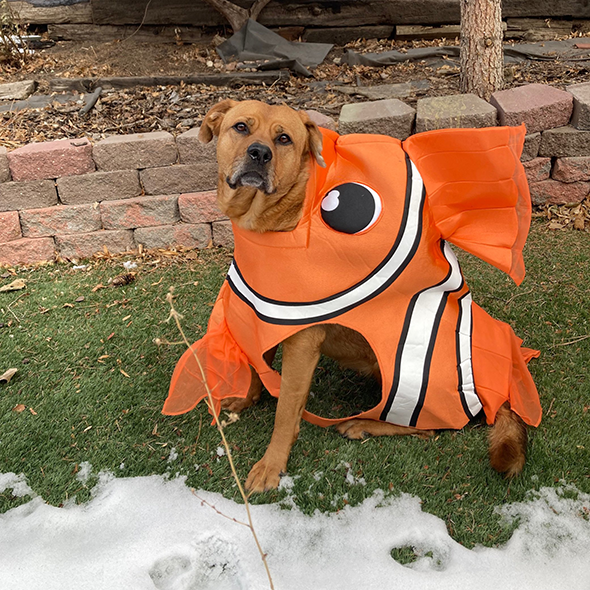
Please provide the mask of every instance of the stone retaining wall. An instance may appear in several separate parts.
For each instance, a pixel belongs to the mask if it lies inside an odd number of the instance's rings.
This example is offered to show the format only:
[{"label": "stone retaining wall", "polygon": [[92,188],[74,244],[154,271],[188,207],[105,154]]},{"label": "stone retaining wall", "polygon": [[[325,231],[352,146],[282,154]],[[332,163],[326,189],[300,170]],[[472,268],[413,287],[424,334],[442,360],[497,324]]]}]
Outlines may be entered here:
[{"label": "stone retaining wall", "polygon": [[[112,253],[143,248],[233,246],[230,223],[217,208],[215,198],[217,177],[214,144],[203,145],[197,140],[198,127],[175,138],[167,132],[112,136],[93,145],[85,138],[30,144],[9,152],[0,146],[0,265],[28,264],[58,258],[79,260],[105,249]],[[574,85],[563,91],[545,85],[533,84],[495,93],[489,103],[469,94],[419,99],[416,109],[396,99],[347,104],[342,109],[338,125],[330,118],[310,112],[318,124],[339,129],[340,133],[381,132],[403,140],[415,129],[422,131],[451,127],[485,127],[498,123],[511,125],[526,124],[528,131],[522,158],[529,182],[533,206],[582,202],[590,194],[590,83]]]}]

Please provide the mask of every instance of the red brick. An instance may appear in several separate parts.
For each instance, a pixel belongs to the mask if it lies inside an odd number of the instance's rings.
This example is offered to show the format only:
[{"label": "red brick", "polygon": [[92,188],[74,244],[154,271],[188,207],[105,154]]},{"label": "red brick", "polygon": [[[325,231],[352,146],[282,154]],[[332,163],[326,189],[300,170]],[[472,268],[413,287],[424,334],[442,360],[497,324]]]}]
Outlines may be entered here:
[{"label": "red brick", "polygon": [[553,166],[552,177],[556,180],[568,183],[579,181],[585,181],[590,180],[590,156],[583,156],[581,157],[572,157],[558,158]]},{"label": "red brick", "polygon": [[212,223],[213,245],[231,248],[234,248],[234,238],[231,223],[230,221],[220,221]]},{"label": "red brick", "polygon": [[18,211],[10,211],[8,212],[0,213],[0,243],[4,243],[19,239],[22,237]]},{"label": "red brick", "polygon": [[528,182],[530,183],[537,182],[548,179],[550,177],[551,167],[551,158],[536,158],[534,159],[523,163]]},{"label": "red brick", "polygon": [[7,152],[6,148],[4,146],[0,146],[0,182],[5,182],[10,180],[10,172],[8,163]]},{"label": "red brick", "polygon": [[541,206],[547,204],[558,204],[579,203],[587,197],[590,192],[590,182],[563,183],[552,179],[542,181],[530,184],[530,190],[532,203],[537,206]]},{"label": "red brick", "polygon": [[501,125],[519,125],[524,122],[529,134],[539,131],[563,126],[568,124],[573,108],[573,96],[569,93],[554,87],[543,84],[530,84],[518,87],[495,92],[489,102],[498,109],[499,121]]},{"label": "red brick", "polygon": [[9,166],[13,180],[17,181],[28,180],[53,179],[64,176],[82,174],[93,171],[95,167],[92,158],[92,147],[87,138],[72,140],[68,139],[39,143],[32,143],[8,153]]},{"label": "red brick", "polygon": [[168,196],[149,196],[116,201],[102,202],[100,206],[103,228],[108,229],[131,229],[161,225],[172,224],[180,220],[178,209],[178,195]]},{"label": "red brick", "polygon": [[204,248],[208,246],[211,240],[211,229],[210,225],[205,223],[199,224],[192,224],[181,223],[173,225],[165,225],[153,227],[139,228],[134,231],[135,242],[142,245],[147,248],[166,248],[172,246],[182,246],[186,248]]},{"label": "red brick", "polygon": [[167,132],[161,131],[158,132],[110,136],[94,145],[93,157],[99,170],[110,170],[139,169],[162,166],[167,166],[175,163],[177,159],[177,150],[173,135]]},{"label": "red brick", "polygon": [[0,264],[10,265],[31,264],[43,261],[53,260],[55,255],[55,246],[52,238],[43,238],[35,239],[24,238],[12,241],[4,244],[0,244]]},{"label": "red brick", "polygon": [[9,211],[35,208],[39,208],[56,205],[58,201],[54,180],[36,180],[34,181],[0,183],[0,211]]},{"label": "red brick", "polygon": [[227,220],[227,216],[220,211],[217,202],[216,191],[207,191],[205,192],[180,194],[178,201],[180,216],[182,221],[188,223],[209,223],[215,221]]},{"label": "red brick", "polygon": [[62,258],[73,259],[78,259],[90,257],[97,252],[102,252],[105,246],[112,253],[117,253],[135,249],[135,244],[133,238],[133,232],[130,230],[120,230],[118,231],[100,231],[82,234],[63,235],[55,237],[57,247],[59,253]]},{"label": "red brick", "polygon": [[59,206],[21,211],[20,216],[23,235],[27,237],[34,237],[53,236],[59,234],[88,233],[102,229],[100,212],[97,207],[89,205]]}]

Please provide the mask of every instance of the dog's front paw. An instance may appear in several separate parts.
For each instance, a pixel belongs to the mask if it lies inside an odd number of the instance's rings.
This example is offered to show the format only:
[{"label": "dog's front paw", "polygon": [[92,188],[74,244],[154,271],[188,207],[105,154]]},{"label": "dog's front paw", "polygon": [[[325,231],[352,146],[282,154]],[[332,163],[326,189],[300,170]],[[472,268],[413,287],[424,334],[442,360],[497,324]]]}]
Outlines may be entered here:
[{"label": "dog's front paw", "polygon": [[256,463],[249,473],[245,486],[248,491],[253,492],[263,492],[278,488],[280,480],[280,475],[284,470],[284,466],[278,464],[272,463],[263,457],[260,461]]}]

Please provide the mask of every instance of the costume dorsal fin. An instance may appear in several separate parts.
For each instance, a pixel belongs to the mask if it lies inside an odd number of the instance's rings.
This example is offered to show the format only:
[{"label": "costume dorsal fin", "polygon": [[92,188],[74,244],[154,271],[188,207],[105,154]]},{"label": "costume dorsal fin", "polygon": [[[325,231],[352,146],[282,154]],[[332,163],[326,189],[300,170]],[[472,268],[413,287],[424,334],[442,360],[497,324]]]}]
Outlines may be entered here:
[{"label": "costume dorsal fin", "polygon": [[524,169],[520,161],[525,135],[525,126],[518,127],[501,127],[477,129],[446,129],[415,134],[403,142],[403,147],[419,170],[424,182],[433,219],[443,238],[507,273],[518,285],[522,282],[525,272],[522,251],[530,225],[531,201]]}]

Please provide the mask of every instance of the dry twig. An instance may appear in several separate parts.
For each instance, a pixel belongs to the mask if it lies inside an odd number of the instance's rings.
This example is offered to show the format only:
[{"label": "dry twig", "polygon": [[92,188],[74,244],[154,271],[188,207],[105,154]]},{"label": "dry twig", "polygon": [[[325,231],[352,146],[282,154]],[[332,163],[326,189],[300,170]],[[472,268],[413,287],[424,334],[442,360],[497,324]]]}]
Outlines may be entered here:
[{"label": "dry twig", "polygon": [[[202,365],[194,350],[193,354],[201,373],[201,378],[207,392],[207,402],[221,437],[228,459],[232,474],[237,485],[240,494],[244,502],[247,515],[248,523],[246,526],[250,529],[264,565],[270,585],[271,590],[274,590],[274,586],[267,560],[267,556],[261,546],[253,524],[248,497],[243,487],[234,464],[229,444],[226,438],[224,430],[215,406],[214,398],[208,385]],[[170,291],[165,298],[170,306],[170,314],[168,319],[174,320],[186,346],[190,349],[190,344],[182,328],[180,321],[182,317],[176,310],[173,303],[173,295]],[[233,521],[231,517],[226,517]]]}]

